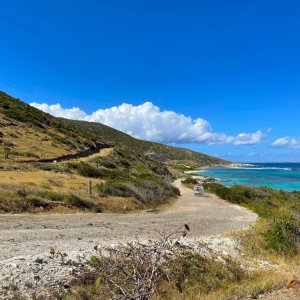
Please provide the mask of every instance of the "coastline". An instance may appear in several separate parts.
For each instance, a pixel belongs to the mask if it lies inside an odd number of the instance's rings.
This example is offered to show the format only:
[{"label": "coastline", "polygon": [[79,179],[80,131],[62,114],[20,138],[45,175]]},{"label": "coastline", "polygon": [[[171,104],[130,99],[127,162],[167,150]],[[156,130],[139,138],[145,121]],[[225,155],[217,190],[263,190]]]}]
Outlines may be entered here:
[{"label": "coastline", "polygon": [[210,178],[227,187],[231,187],[237,185],[253,188],[257,188],[266,187],[275,191],[281,190],[289,192],[300,191],[300,163],[286,163],[285,165],[274,163],[232,163],[228,165],[223,165],[205,166],[188,170],[184,172],[187,175],[198,177],[199,179]]}]

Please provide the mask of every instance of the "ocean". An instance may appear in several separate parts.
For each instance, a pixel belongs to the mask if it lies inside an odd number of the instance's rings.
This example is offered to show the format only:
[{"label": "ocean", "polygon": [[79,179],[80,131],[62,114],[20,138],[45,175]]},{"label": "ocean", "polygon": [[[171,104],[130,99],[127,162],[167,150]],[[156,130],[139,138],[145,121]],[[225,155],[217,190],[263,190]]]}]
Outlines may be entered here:
[{"label": "ocean", "polygon": [[250,165],[244,166],[209,167],[199,171],[199,175],[204,175],[215,178],[220,183],[226,186],[241,185],[256,187],[261,187],[263,186],[278,190],[293,191],[295,190],[300,191],[300,163],[250,163]]}]

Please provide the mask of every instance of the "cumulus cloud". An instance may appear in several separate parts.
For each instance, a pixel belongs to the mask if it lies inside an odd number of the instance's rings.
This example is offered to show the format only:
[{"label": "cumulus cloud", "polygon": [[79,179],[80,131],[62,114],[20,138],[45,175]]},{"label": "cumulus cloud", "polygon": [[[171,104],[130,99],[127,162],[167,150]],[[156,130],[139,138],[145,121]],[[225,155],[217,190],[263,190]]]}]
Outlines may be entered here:
[{"label": "cumulus cloud", "polygon": [[93,122],[98,122],[120,130],[129,134],[137,138],[158,142],[169,143],[195,143],[218,144],[230,143],[236,145],[249,145],[259,143],[263,137],[263,133],[259,130],[254,133],[240,133],[235,136],[232,136],[221,133],[215,133],[207,120],[200,118],[195,119],[172,111],[161,111],[159,107],[150,102],[146,102],[136,106],[126,103],[106,109],[100,109],[90,114],[86,113],[77,107],[66,109],[59,104],[52,105],[35,103],[31,103],[32,106],[58,117],[62,117],[77,120],[83,120]]},{"label": "cumulus cloud", "polygon": [[290,138],[292,137],[286,136],[284,137],[279,138],[272,143],[272,146],[274,147],[278,147],[295,148],[300,148],[300,139]]},{"label": "cumulus cloud", "polygon": [[30,105],[50,114],[57,117],[62,117],[68,119],[78,120],[82,120],[88,115],[84,112],[80,108],[76,107],[69,109],[65,109],[58,103],[53,105],[49,105],[45,103],[41,104],[37,103],[31,103]]},{"label": "cumulus cloud", "polygon": [[235,145],[250,145],[259,143],[262,139],[264,135],[263,134],[259,129],[257,132],[253,133],[241,133],[239,134],[235,137],[231,137],[227,138],[230,140],[227,142],[230,142]]}]

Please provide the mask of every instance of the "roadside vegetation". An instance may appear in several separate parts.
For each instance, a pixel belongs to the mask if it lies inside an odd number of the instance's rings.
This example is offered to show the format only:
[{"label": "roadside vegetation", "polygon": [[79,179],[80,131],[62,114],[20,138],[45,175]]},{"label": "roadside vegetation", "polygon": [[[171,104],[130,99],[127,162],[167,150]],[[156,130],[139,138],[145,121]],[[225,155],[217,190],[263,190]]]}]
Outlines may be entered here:
[{"label": "roadside vegetation", "polygon": [[198,181],[191,176],[186,176],[185,179],[184,179],[181,181],[183,185],[189,188],[194,188],[192,187],[198,183]]},{"label": "roadside vegetation", "polygon": [[[0,212],[4,213],[11,212],[17,213],[26,212],[69,212],[73,210],[122,212],[155,207],[165,203],[179,194],[179,190],[172,185],[173,178],[169,171],[162,163],[136,153],[125,148],[111,149],[102,149],[98,154],[86,158],[58,163],[30,163],[4,166],[0,173],[1,178],[0,191]],[[88,184],[90,180],[92,187],[91,196],[88,192]]]},{"label": "roadside vegetation", "polygon": [[242,296],[247,296],[256,300],[259,294],[272,288],[278,283],[278,276],[269,277],[266,270],[248,270],[235,261],[225,256],[208,258],[181,244],[191,228],[186,224],[179,229],[169,233],[161,232],[157,237],[146,242],[137,241],[106,248],[95,248],[95,255],[91,256],[86,266],[70,283],[69,290],[55,294],[59,299],[70,300],[86,300],[107,299],[125,300],[129,299],[142,300],[161,300],[200,299],[205,300],[238,299]]},{"label": "roadside vegetation", "polygon": [[103,179],[105,180],[95,185],[95,192],[101,197],[117,196],[120,197],[130,197],[142,205],[150,205],[155,206],[162,204],[170,198],[179,195],[179,190],[172,185],[173,178],[167,168],[161,163],[129,150],[126,148],[117,148],[108,155],[95,157],[87,162],[72,162],[67,164],[67,167],[74,172],[76,172],[82,176]]},{"label": "roadside vegetation", "polygon": [[206,191],[214,193],[223,199],[233,203],[247,207],[257,213],[261,217],[254,228],[255,234],[252,234],[252,243],[248,241],[249,245],[256,245],[256,251],[252,250],[253,253],[257,253],[259,249],[263,249],[277,255],[280,255],[292,258],[299,253],[300,233],[300,192],[292,192],[278,191],[267,188],[253,188],[241,186],[236,186],[229,188],[223,186],[217,183],[204,184]]}]

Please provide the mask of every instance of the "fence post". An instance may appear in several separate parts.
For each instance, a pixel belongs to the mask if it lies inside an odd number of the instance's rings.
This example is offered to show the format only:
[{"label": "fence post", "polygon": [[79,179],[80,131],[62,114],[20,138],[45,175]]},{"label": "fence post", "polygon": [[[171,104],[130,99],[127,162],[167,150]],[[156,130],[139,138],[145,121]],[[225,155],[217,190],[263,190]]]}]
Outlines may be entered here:
[{"label": "fence post", "polygon": [[88,185],[88,193],[91,198],[92,195],[92,182],[93,181],[89,180]]}]

